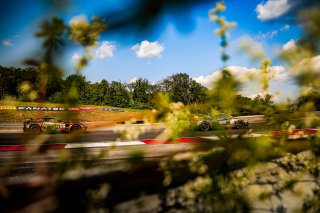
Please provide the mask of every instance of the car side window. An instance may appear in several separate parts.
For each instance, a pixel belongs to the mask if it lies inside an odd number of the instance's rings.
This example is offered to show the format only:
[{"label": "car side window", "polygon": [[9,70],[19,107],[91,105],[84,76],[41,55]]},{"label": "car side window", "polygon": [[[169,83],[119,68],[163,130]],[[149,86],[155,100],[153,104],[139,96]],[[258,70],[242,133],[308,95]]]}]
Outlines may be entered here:
[{"label": "car side window", "polygon": [[222,115],[218,115],[218,120],[228,120],[228,116],[224,114],[220,114]]},{"label": "car side window", "polygon": [[53,118],[45,118],[45,120],[44,118],[45,122],[54,122],[56,120]]}]

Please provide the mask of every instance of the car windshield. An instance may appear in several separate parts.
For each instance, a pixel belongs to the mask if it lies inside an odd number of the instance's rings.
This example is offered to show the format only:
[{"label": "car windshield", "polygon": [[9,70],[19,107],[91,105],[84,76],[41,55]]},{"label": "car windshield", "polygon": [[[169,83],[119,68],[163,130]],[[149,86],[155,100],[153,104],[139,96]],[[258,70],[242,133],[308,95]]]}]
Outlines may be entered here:
[{"label": "car windshield", "polygon": [[220,120],[227,120],[232,118],[233,117],[227,114],[220,114],[216,117]]},{"label": "car windshield", "polygon": [[47,122],[52,122],[56,121],[56,119],[51,117],[48,117],[44,118],[44,121]]}]

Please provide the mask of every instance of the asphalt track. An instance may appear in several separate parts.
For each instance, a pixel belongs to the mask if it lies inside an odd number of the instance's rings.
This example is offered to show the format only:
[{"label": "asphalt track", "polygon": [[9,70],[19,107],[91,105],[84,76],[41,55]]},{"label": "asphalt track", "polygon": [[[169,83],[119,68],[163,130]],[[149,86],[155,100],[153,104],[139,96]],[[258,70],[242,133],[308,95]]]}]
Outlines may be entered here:
[{"label": "asphalt track", "polygon": [[[111,130],[105,131],[89,131],[75,136],[68,134],[44,134],[49,137],[47,137],[44,143],[47,144],[53,144],[71,142],[83,143],[94,142],[112,141],[116,141],[121,138],[122,133],[118,133]],[[12,131],[9,130],[8,132],[2,131],[0,134],[0,145],[24,145],[28,144],[36,138],[37,136],[27,133]],[[156,138],[165,129],[153,129],[144,134],[143,133],[138,139],[147,139]]]},{"label": "asphalt track", "polygon": [[[46,139],[41,143],[46,144],[71,143],[90,143],[103,142],[126,141],[121,138],[122,133],[117,131],[117,128],[124,129],[128,128],[128,132],[130,127],[131,126],[124,125],[115,127],[104,127],[96,129],[89,127],[88,132],[81,134],[75,136],[70,134],[46,134]],[[183,137],[204,137],[213,136],[226,133],[234,135],[239,134],[250,129],[253,133],[257,133],[262,132],[267,130],[266,127],[267,126],[265,120],[262,115],[257,115],[253,116],[243,116],[238,118],[249,120],[250,125],[248,129],[242,130],[236,130],[232,129],[228,130],[215,130],[206,132],[194,131],[188,131],[181,136]],[[8,127],[3,129],[3,124],[0,124],[0,145],[27,145],[34,142],[37,136],[27,133],[23,133],[21,124],[4,124]],[[165,139],[165,134],[163,134],[165,130],[165,126],[162,124],[154,125],[150,125],[142,124],[141,126],[145,129],[144,133],[134,140],[155,139]],[[140,124],[136,125],[139,126]]]},{"label": "asphalt track", "polygon": [[[71,134],[62,133],[60,134],[43,134],[47,136],[46,137],[44,142],[41,143],[46,144],[73,143],[86,143],[107,142],[122,141],[126,141],[126,139],[122,139],[122,133],[115,130],[111,128],[99,129],[90,129],[89,127],[88,132],[79,134],[75,136]],[[11,130],[0,130],[0,145],[27,145],[33,143],[38,136],[29,133],[25,133],[20,129],[13,129]],[[165,139],[165,128],[162,124],[162,126],[152,127],[148,127],[145,133],[141,134],[136,140],[157,139]],[[183,137],[204,137],[217,135],[222,132],[218,130],[214,130],[206,132],[194,131],[188,131],[181,136]],[[249,128],[254,132],[259,131],[264,125],[264,123],[252,123]],[[221,130],[231,134],[238,134],[248,130],[249,129],[242,130],[238,130],[233,129],[229,130]]]},{"label": "asphalt track", "polygon": [[[243,129],[239,130],[233,129],[215,130],[206,132],[194,131],[186,131],[181,137],[189,137],[198,138],[197,142],[204,142],[202,143],[187,143],[192,141],[185,140],[180,143],[162,143],[147,145],[139,141],[150,139],[166,139],[165,129],[164,125],[137,125],[147,130],[134,141],[127,140],[127,145],[119,145],[114,146],[115,141],[123,141],[117,143],[126,143],[125,140],[121,139],[122,133],[117,131],[118,128],[127,129],[132,128],[126,125],[114,127],[105,127],[97,129],[89,128],[87,133],[77,135],[69,134],[42,134],[38,136],[22,132],[21,128],[15,129],[0,129],[0,147],[8,147],[16,145],[21,148],[28,146],[29,148],[18,151],[15,146],[13,151],[0,149],[0,170],[7,171],[8,167],[10,172],[5,175],[13,181],[21,181],[25,175],[37,174],[46,171],[49,173],[57,168],[57,163],[65,151],[70,154],[69,162],[87,161],[94,162],[94,165],[107,167],[113,169],[121,168],[132,153],[143,150],[145,160],[153,160],[174,154],[193,150],[195,146],[207,146],[206,139],[211,139],[220,134],[229,134],[236,136],[249,130],[254,133],[258,133],[264,130],[266,123],[261,120],[252,120],[248,129]],[[40,143],[50,146],[62,145],[62,148],[44,149],[38,150],[41,152],[34,152],[34,147],[29,145],[35,143],[39,138],[45,140]],[[95,156],[99,156],[104,150],[109,154],[105,157],[99,157],[99,160],[89,160]]]}]

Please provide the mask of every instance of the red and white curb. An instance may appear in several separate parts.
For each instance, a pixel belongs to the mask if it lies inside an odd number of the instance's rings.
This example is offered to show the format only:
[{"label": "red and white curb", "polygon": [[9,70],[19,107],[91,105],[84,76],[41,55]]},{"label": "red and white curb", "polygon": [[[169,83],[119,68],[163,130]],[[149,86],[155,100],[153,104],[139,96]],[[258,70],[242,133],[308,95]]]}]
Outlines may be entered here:
[{"label": "red and white curb", "polygon": [[[42,150],[47,150],[66,149],[87,148],[91,148],[112,147],[127,146],[138,145],[142,145],[163,144],[184,143],[194,142],[198,142],[202,139],[201,138],[193,137],[195,138],[189,137],[191,138],[180,138],[174,141],[175,140],[165,139],[147,139],[136,141],[117,141],[115,142],[111,141],[107,142],[73,143],[66,144],[62,143],[56,144],[45,144],[40,146],[39,149]],[[29,144],[27,145],[0,145],[0,152],[13,151],[23,151],[35,149],[38,145]]]},{"label": "red and white curb", "polygon": [[316,134],[318,131],[318,129],[308,128],[303,130],[297,129],[295,129],[291,131],[274,131],[272,132],[272,136],[276,136],[291,135],[305,135]]},{"label": "red and white curb", "polygon": [[[183,137],[176,140],[164,139],[146,139],[135,141],[120,141],[112,142],[114,141],[100,142],[74,143],[69,143],[45,144],[40,146],[39,149],[42,150],[70,149],[85,148],[90,148],[113,147],[127,146],[138,145],[147,145],[162,144],[185,143],[190,143],[199,142],[203,141],[207,139],[216,141],[221,140],[221,137],[215,136],[207,136],[205,137]],[[253,133],[240,136],[243,138],[272,137],[277,137],[286,136],[290,139],[297,139],[306,138],[311,135],[315,135],[318,131],[317,129],[309,129],[299,130],[297,129],[292,131],[275,131],[261,134],[257,133]],[[34,149],[38,147],[37,145],[28,144],[26,145],[0,145],[0,152],[13,151],[23,151],[30,150]],[[238,138],[240,135],[231,135],[231,138]]]},{"label": "red and white curb", "polygon": [[67,149],[78,148],[91,148],[108,147],[124,146],[137,145],[144,145],[144,143],[140,141],[123,141],[121,142],[100,142],[82,143],[78,143],[66,144],[65,148]]},{"label": "red and white curb", "polygon": [[[0,148],[0,152],[13,151],[22,151],[31,150],[38,146],[34,145],[30,144],[31,145],[1,145]],[[47,145],[43,145],[39,148],[42,150],[47,150],[60,149],[64,149],[66,145],[66,144],[49,144]]]}]

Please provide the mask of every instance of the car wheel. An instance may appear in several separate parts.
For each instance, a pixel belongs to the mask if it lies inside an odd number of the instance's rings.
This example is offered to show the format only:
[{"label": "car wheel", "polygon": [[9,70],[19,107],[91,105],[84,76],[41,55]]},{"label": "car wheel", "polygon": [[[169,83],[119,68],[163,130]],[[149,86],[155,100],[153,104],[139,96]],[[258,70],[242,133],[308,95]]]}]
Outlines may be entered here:
[{"label": "car wheel", "polygon": [[210,129],[210,125],[209,122],[205,121],[202,121],[199,126],[201,131],[208,131]]},{"label": "car wheel", "polygon": [[81,131],[81,126],[77,125],[73,125],[70,130],[71,133],[77,132]]},{"label": "car wheel", "polygon": [[241,129],[245,127],[245,122],[242,120],[240,120],[235,123],[236,128]]},{"label": "car wheel", "polygon": [[35,134],[40,134],[41,130],[41,127],[38,125],[33,125],[29,127],[29,132]]}]

